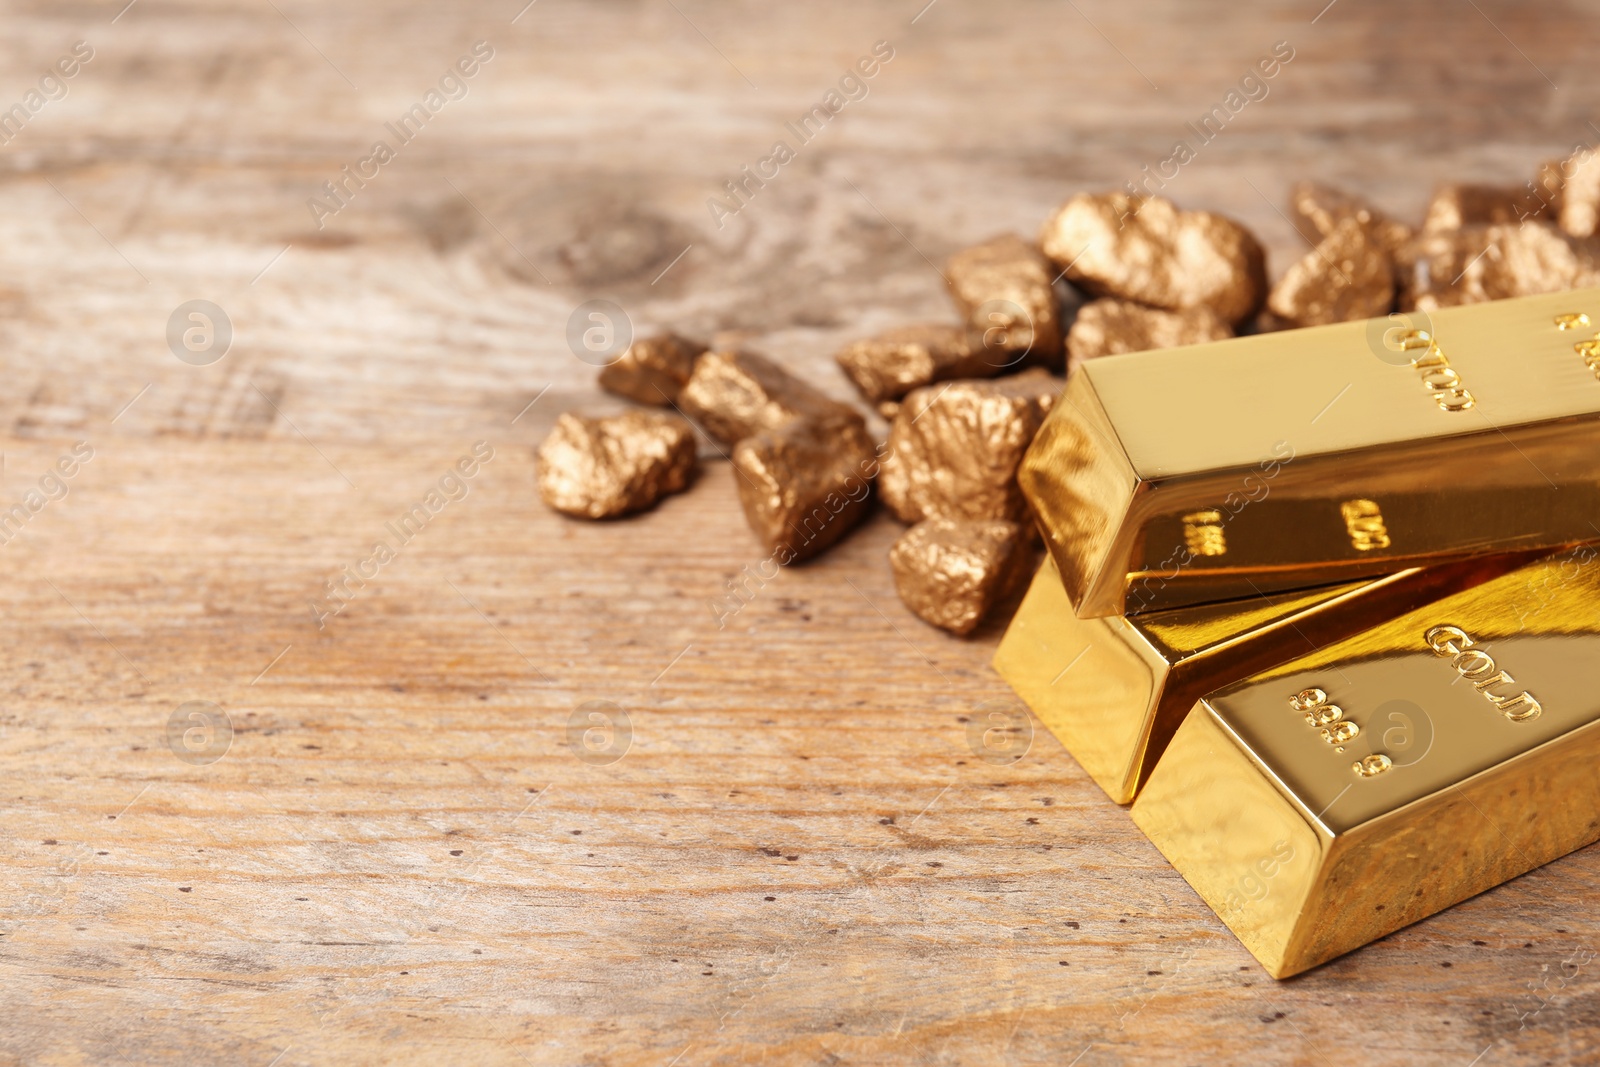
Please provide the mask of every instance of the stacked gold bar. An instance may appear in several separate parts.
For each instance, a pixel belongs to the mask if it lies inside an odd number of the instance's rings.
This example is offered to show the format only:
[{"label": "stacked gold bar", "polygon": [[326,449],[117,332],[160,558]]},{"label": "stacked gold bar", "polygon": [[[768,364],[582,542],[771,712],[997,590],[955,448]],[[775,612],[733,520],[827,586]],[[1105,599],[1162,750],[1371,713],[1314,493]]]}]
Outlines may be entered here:
[{"label": "stacked gold bar", "polygon": [[1600,290],[1584,290],[1100,359],[1078,368],[1027,455],[1019,476],[1050,552],[994,659],[998,670],[1113,800],[1117,801],[1276,978],[1303,971],[1600,837],[1600,576],[1600,462]]}]

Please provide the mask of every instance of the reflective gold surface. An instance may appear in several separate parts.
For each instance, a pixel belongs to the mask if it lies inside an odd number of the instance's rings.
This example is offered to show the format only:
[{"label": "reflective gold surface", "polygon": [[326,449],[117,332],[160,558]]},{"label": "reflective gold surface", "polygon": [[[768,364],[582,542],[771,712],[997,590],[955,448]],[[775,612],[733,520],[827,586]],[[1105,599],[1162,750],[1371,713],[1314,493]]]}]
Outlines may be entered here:
[{"label": "reflective gold surface", "polygon": [[1587,545],[1457,593],[1214,693],[1196,704],[1131,809],[1135,821],[1275,978],[1304,971],[1600,837],[1600,774],[1600,551]]},{"label": "reflective gold surface", "polygon": [[1093,778],[1117,804],[1132,801],[1197,698],[1254,672],[1312,652],[1320,646],[1439,597],[1504,573],[1518,564],[1520,557],[1489,557],[1451,566],[1408,569],[1379,579],[1129,617],[1079,618],[1074,614],[1052,560],[1045,560],[994,658],[994,667]]},{"label": "reflective gold surface", "polygon": [[1019,476],[1077,612],[1090,617],[1137,613],[1349,581],[1474,554],[1570,545],[1597,535],[1591,522],[1600,512],[1600,382],[1585,353],[1596,327],[1561,328],[1581,313],[1600,323],[1600,290],[1593,289],[1441,310],[1412,322],[1372,320],[1248,337],[1180,349],[1112,356],[1086,363],[1073,376],[1022,463]]}]

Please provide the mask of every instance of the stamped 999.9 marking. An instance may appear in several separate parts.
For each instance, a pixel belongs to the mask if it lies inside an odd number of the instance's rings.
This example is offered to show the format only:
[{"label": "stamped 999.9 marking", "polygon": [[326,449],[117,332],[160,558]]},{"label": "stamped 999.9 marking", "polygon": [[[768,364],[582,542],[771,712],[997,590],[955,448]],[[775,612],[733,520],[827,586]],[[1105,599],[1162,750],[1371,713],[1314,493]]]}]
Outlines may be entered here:
[{"label": "stamped 999.9 marking", "polygon": [[[1303,714],[1306,724],[1316,730],[1323,741],[1334,748],[1335,752],[1344,752],[1343,745],[1361,735],[1359,724],[1345,718],[1343,709],[1330,702],[1326,691],[1318,687],[1310,687],[1289,697],[1290,708]],[[1394,763],[1386,754],[1376,753],[1352,764],[1353,771],[1362,778],[1374,777],[1391,769]]]}]

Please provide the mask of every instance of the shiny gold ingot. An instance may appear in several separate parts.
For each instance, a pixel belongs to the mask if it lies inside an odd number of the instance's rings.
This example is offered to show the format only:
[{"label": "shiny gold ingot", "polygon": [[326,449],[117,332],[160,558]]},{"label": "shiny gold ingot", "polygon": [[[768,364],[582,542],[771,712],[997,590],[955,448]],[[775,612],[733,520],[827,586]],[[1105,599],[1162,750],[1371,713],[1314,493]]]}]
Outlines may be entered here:
[{"label": "shiny gold ingot", "polygon": [[1600,504],[1600,383],[1595,330],[1562,328],[1563,315],[1600,319],[1600,289],[1439,310],[1431,315],[1376,319],[1089,361],[1075,372],[1024,459],[1018,476],[1078,614],[1091,617],[1118,615],[1315,587],[1483,553],[1561,547],[1595,537]]},{"label": "shiny gold ingot", "polygon": [[1373,620],[1386,618],[1501,574],[1523,561],[1525,557],[1486,557],[1451,566],[1407,569],[1374,580],[1128,617],[1082,618],[1075,616],[1052,560],[1043,563],[994,657],[994,667],[1100,787],[1117,803],[1132,802],[1180,724],[1202,695],[1372,625]]},{"label": "shiny gold ingot", "polygon": [[1222,689],[1195,704],[1132,807],[1132,818],[1270,973],[1279,979],[1318,965],[1595,840],[1600,827],[1600,552],[1589,545],[1510,573]]}]

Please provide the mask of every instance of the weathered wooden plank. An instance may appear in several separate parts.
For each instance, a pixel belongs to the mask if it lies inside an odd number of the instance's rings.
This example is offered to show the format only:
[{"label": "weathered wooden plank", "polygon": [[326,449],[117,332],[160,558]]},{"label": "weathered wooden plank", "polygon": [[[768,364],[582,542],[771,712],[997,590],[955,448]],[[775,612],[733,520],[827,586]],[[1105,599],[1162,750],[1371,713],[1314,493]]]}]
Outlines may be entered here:
[{"label": "weathered wooden plank", "polygon": [[[1289,181],[1320,174],[1414,215],[1434,180],[1514,180],[1593,131],[1585,36],[1595,4],[1366,5],[1216,4],[813,4],[796,8],[640,3],[487,4],[233,5],[138,2],[6,6],[0,103],[17,99],[77,39],[96,55],[0,152],[1,504],[8,508],[81,439],[95,455],[0,551],[6,599],[0,746],[6,838],[0,872],[0,1063],[212,1062],[777,1063],[852,1062],[1537,1063],[1594,1059],[1595,850],[1584,850],[1298,980],[1275,984],[1047,734],[1014,766],[985,763],[968,745],[973,716],[1017,704],[987,665],[1000,623],[963,642],[928,629],[897,605],[884,557],[898,527],[882,514],[817,563],[785,571],[717,627],[729,582],[763,556],[742,524],[727,465],[712,461],[692,492],[635,521],[585,526],[552,516],[534,497],[531,448],[563,407],[611,408],[564,341],[567,316],[585,298],[613,298],[640,324],[743,330],[841,397],[832,348],[869,328],[949,314],[936,266],[948,252],[1005,227],[1030,232],[1066,193],[1130,179],[1280,38],[1297,58],[1171,186],[1180,202],[1229,211],[1260,230],[1279,270],[1303,247],[1277,209]],[[896,48],[869,90],[719,231],[704,205],[881,38]],[[496,50],[469,88],[319,232],[305,202],[482,38]],[[478,439],[496,453],[470,485],[320,629],[311,605]],[[174,307],[196,297],[221,304],[236,328],[228,356],[206,368],[175,360],[163,335]],[[195,700],[220,704],[235,731],[226,756],[208,765],[180,760],[166,742],[168,717]],[[632,746],[614,763],[586,762],[569,742],[568,720],[591,699],[628,711]]]}]

